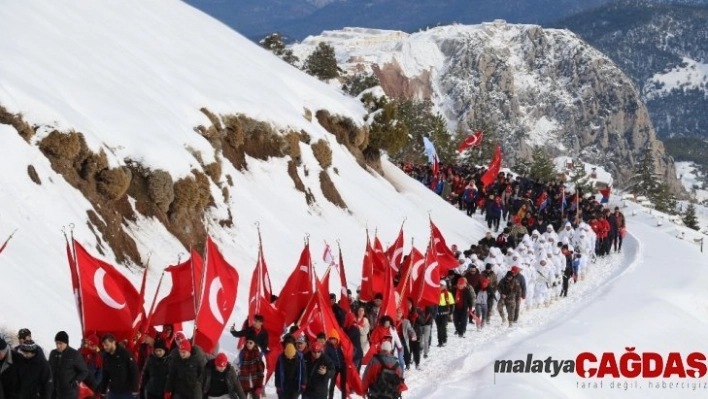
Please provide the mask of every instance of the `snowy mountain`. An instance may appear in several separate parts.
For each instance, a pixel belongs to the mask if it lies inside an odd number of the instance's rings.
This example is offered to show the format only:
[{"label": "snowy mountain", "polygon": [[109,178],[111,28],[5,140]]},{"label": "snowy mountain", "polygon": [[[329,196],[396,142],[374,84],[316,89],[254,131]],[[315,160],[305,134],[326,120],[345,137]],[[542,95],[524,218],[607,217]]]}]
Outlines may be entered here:
[{"label": "snowy mountain", "polygon": [[259,40],[266,35],[276,31],[296,40],[328,30],[351,26],[401,30],[411,33],[426,27],[452,23],[478,23],[501,18],[516,23],[540,23],[552,21],[610,2],[610,0],[591,0],[587,1],[569,0],[512,0],[501,2],[474,0],[343,0],[263,0],[256,2],[249,0],[232,1],[220,0],[184,0],[190,4],[213,16],[248,37]]},{"label": "snowy mountain", "polygon": [[633,81],[641,93],[658,136],[663,139],[675,136],[706,136],[708,129],[708,118],[704,112],[708,104],[708,50],[705,45],[708,38],[708,4],[704,1],[667,1],[674,4],[656,4],[647,1],[623,0],[577,14],[557,23],[552,26],[569,29],[611,58]]},{"label": "snowy mountain", "polygon": [[[65,328],[75,344],[80,335],[61,229],[73,228],[74,237],[95,255],[126,266],[120,269],[137,285],[144,265],[150,264],[147,298],[152,298],[162,269],[187,253],[190,243],[201,251],[207,230],[240,274],[238,302],[229,324],[245,319],[249,281],[256,262],[258,244],[256,222],[260,226],[274,290],[279,290],[295,266],[307,234],[319,273],[325,269],[320,256],[325,240],[335,247],[339,239],[352,287],[358,284],[366,234],[377,232],[384,245],[393,241],[404,219],[407,244],[425,245],[429,235],[429,215],[437,223],[450,242],[465,242],[483,229],[384,160],[385,177],[363,166],[316,118],[319,110],[350,119],[358,127],[365,112],[359,102],[300,72],[218,22],[179,1],[145,2],[136,0],[120,1],[59,0],[54,2],[30,1],[7,4],[0,9],[0,23],[5,30],[18,32],[31,25],[33,29],[21,35],[3,35],[0,39],[0,91],[1,119],[0,236],[19,229],[0,257],[2,277],[0,326],[13,331],[29,326],[40,343],[49,349],[55,332]],[[51,22],[60,14],[65,23],[60,30]],[[223,348],[234,348],[233,338],[224,336]],[[322,148],[331,150],[329,164],[323,161]],[[170,290],[167,280],[160,291],[160,297]]]},{"label": "snowy mountain", "polygon": [[357,28],[327,31],[291,46],[298,58],[305,59],[319,42],[327,42],[334,47],[339,65],[350,74],[371,70],[378,78],[387,95],[430,99],[441,113],[448,119],[451,132],[459,125],[469,130],[492,125],[502,144],[506,161],[512,166],[517,158],[529,158],[532,146],[544,146],[555,155],[579,156],[585,161],[604,166],[615,175],[620,185],[626,183],[634,164],[645,147],[650,147],[659,161],[658,170],[675,190],[681,190],[675,175],[673,161],[666,156],[662,143],[657,141],[646,109],[634,85],[612,61],[567,30],[545,29],[535,25],[517,25],[497,21],[478,25],[456,25],[439,27],[412,34],[397,31]]}]

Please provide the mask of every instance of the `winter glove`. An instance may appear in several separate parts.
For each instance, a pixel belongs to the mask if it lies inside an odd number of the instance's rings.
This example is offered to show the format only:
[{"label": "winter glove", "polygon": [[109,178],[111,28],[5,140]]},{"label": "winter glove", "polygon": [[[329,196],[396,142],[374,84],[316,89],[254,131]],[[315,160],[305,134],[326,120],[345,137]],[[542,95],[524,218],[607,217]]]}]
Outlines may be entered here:
[{"label": "winter glove", "polygon": [[164,399],[171,399],[171,393],[169,392],[165,392],[164,395]]},{"label": "winter glove", "polygon": [[301,384],[301,388],[300,391],[303,392],[305,391],[306,387],[306,386],[304,383],[302,386]]}]

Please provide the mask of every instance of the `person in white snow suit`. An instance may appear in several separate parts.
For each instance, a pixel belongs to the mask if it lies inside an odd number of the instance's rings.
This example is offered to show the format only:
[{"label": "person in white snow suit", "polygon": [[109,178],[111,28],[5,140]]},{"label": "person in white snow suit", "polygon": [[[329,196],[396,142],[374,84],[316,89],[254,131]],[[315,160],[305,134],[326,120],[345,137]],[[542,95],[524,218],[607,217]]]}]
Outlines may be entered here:
[{"label": "person in white snow suit", "polygon": [[535,299],[537,304],[541,305],[548,306],[550,302],[550,294],[553,283],[553,272],[549,266],[549,262],[546,253],[539,254],[539,259],[535,266],[535,271],[540,277],[536,279],[535,294]]}]

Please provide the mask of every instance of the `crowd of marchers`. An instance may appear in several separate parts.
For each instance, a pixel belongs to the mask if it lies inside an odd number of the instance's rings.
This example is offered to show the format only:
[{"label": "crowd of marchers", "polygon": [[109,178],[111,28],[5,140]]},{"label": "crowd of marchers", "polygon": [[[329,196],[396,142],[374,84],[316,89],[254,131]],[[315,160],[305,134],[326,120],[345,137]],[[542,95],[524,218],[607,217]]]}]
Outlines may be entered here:
[{"label": "crowd of marchers", "polygon": [[[68,334],[60,330],[55,337],[55,347],[48,354],[34,342],[30,329],[19,330],[15,347],[0,338],[0,399],[49,398],[91,398],[128,399],[259,398],[264,396],[266,369],[271,368],[278,398],[334,399],[337,379],[346,387],[346,363],[351,360],[363,373],[362,384],[368,398],[393,399],[401,397],[406,374],[422,368],[427,357],[434,356],[433,341],[435,335],[438,348],[448,345],[449,330],[461,339],[469,336],[468,325],[473,331],[493,325],[497,313],[501,324],[513,327],[525,310],[550,304],[568,295],[572,284],[581,281],[590,273],[595,259],[621,250],[626,226],[624,216],[617,207],[611,210],[597,201],[592,193],[569,191],[559,182],[540,183],[521,176],[500,173],[492,184],[485,188],[481,182],[482,170],[451,165],[435,177],[428,168],[405,165],[404,170],[461,210],[461,217],[483,215],[489,229],[483,237],[472,238],[466,250],[452,244],[452,250],[460,264],[440,281],[440,300],[437,306],[417,307],[410,298],[399,309],[395,319],[382,313],[383,293],[377,293],[372,301],[364,302],[348,290],[351,312],[339,306],[335,293],[330,295],[332,310],[340,326],[354,346],[353,359],[345,359],[337,329],[320,332],[312,343],[305,335],[293,335],[299,329],[295,325],[281,339],[282,353],[273,365],[266,365],[265,356],[270,350],[268,333],[263,327],[264,317],[256,314],[252,324],[231,332],[233,336],[244,340],[243,347],[233,360],[223,353],[206,353],[170,324],[142,336],[137,350],[130,350],[112,334],[84,337],[77,350],[70,346]],[[377,353],[367,357],[370,347],[377,348]]]}]

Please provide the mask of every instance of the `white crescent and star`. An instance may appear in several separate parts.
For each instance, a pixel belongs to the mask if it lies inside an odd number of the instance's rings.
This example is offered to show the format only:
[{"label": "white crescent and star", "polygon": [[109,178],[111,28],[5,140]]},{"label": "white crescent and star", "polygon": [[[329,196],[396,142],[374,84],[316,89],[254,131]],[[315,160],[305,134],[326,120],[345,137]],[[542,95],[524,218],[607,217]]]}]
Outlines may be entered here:
[{"label": "white crescent and star", "polygon": [[219,292],[223,288],[219,277],[218,277],[211,281],[209,288],[209,306],[212,313],[214,317],[220,324],[224,323],[223,317],[221,313],[220,308],[217,302],[217,296]]},{"label": "white crescent and star", "polygon": [[420,267],[425,263],[425,259],[421,259],[414,263],[412,273],[412,277],[413,281],[417,280],[419,273]]},{"label": "white crescent and star", "polygon": [[438,261],[436,261],[427,266],[425,274],[425,282],[430,286],[435,288],[439,287],[440,283],[436,283],[431,280],[432,276],[432,273],[438,265]]},{"label": "white crescent and star", "polygon": [[394,252],[392,257],[391,258],[390,265],[393,269],[393,270],[397,272],[400,270],[397,266],[397,265],[403,252],[403,248],[401,247],[402,248],[397,248]]},{"label": "white crescent and star", "polygon": [[105,287],[104,282],[104,277],[106,273],[104,269],[100,268],[95,271],[94,277],[94,285],[98,294],[99,298],[103,301],[105,305],[118,310],[123,309],[126,305],[126,303],[119,303],[109,295]]}]

